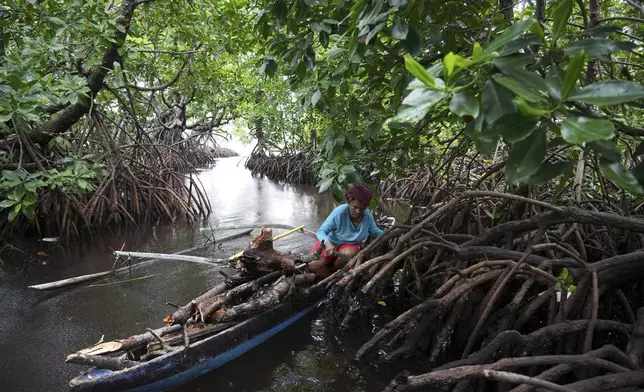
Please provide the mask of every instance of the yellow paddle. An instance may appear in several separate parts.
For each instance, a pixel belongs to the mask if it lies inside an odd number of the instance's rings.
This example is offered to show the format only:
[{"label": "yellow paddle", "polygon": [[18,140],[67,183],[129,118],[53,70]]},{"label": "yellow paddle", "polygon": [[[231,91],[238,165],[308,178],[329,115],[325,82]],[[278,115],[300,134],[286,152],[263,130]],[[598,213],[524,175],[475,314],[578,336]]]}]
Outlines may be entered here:
[{"label": "yellow paddle", "polygon": [[[303,225],[276,236],[271,240],[275,241],[298,231],[301,231],[305,226]],[[243,255],[243,251],[240,252],[230,257],[229,260],[233,260],[242,256]]]}]

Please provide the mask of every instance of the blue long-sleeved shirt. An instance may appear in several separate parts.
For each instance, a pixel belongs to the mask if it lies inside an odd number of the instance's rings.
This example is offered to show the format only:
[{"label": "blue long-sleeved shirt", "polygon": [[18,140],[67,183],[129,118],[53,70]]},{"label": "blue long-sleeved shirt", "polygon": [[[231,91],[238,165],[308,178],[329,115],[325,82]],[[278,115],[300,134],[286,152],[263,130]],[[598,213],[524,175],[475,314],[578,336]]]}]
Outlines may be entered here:
[{"label": "blue long-sleeved shirt", "polygon": [[363,218],[357,228],[351,221],[348,204],[342,204],[334,209],[317,231],[317,238],[321,241],[330,242],[335,245],[348,244],[356,244],[365,240],[367,236],[376,237],[383,235],[384,231],[377,227],[375,220],[372,214],[369,210],[364,211]]}]

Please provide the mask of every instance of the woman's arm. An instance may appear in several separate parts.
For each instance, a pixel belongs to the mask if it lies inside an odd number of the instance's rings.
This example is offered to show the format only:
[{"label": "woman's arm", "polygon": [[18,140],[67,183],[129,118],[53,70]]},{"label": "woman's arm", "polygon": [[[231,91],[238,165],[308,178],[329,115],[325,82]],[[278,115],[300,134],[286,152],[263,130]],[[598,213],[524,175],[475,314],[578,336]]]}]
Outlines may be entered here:
[{"label": "woman's arm", "polygon": [[324,240],[326,244],[330,244],[328,238],[329,234],[334,231],[338,229],[336,216],[338,215],[338,210],[336,207],[331,213],[319,228],[317,232],[317,237],[320,241]]},{"label": "woman's arm", "polygon": [[375,221],[375,219],[372,213],[366,210],[365,215],[368,215],[369,222],[369,226],[368,230],[370,238],[376,238],[384,234],[384,231],[380,229],[377,225]]}]

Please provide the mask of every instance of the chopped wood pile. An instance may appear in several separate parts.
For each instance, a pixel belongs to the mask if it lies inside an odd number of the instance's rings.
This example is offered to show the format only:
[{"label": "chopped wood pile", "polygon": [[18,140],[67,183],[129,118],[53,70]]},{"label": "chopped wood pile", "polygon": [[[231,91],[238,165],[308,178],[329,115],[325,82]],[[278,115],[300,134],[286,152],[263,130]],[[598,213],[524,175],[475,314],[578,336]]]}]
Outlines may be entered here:
[{"label": "chopped wood pile", "polygon": [[121,370],[169,353],[188,347],[193,343],[223,331],[276,306],[288,299],[306,294],[306,288],[315,281],[315,275],[302,271],[301,257],[295,254],[280,252],[273,249],[272,229],[262,228],[241,256],[232,261],[240,274],[233,276],[224,275],[226,280],[183,306],[167,303],[177,309],[163,319],[164,326],[156,329],[148,328],[146,332],[123,339],[99,343],[68,356],[65,362],[116,370]]}]

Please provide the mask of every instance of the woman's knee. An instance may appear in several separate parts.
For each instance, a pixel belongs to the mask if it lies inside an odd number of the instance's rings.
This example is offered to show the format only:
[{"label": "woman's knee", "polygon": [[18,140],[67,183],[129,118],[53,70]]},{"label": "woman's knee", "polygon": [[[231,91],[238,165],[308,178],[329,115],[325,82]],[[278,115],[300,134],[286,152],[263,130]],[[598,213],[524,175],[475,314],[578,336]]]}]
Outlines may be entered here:
[{"label": "woman's knee", "polygon": [[328,263],[323,259],[319,259],[321,260],[316,260],[312,261],[308,264],[308,268],[311,273],[313,273],[318,276],[324,278],[330,275],[332,271],[331,270],[328,265]]},{"label": "woman's knee", "polygon": [[354,247],[353,246],[349,247],[344,247],[337,252],[340,253],[350,258],[354,257],[359,251],[360,250],[358,247]]}]

